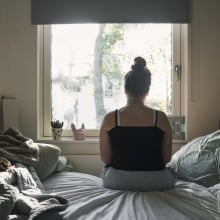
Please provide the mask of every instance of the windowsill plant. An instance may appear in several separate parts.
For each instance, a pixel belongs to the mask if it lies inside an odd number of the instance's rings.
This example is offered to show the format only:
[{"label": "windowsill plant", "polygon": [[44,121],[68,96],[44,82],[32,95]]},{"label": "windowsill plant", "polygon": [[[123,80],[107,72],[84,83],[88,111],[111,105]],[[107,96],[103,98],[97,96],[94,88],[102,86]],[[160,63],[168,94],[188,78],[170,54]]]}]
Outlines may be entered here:
[{"label": "windowsill plant", "polygon": [[63,129],[62,128],[64,123],[58,120],[53,120],[55,121],[51,121],[52,133],[53,139],[56,140],[60,140],[62,137],[62,133]]}]

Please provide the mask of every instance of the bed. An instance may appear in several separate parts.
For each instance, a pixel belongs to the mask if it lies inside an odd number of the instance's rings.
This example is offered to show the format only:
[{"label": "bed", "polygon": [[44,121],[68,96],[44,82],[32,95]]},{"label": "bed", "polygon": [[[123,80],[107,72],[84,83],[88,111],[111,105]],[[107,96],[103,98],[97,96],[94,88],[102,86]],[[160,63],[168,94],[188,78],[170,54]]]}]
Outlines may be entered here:
[{"label": "bed", "polygon": [[220,184],[214,186],[209,188],[199,185],[195,183],[178,180],[174,189],[162,192],[139,192],[123,191],[107,189],[102,186],[102,180],[98,177],[82,173],[68,172],[60,172],[62,173],[53,174],[43,182],[46,191],[52,194],[63,196],[65,198],[69,201],[69,206],[59,214],[65,219],[90,220],[174,220],[220,220],[220,213],[218,197],[220,190]]},{"label": "bed", "polygon": [[[8,175],[10,172],[5,171],[0,173],[0,220],[13,219],[27,220],[25,219],[61,220],[153,220],[220,220],[220,130],[202,137],[197,138],[187,144],[174,154],[170,162],[167,166],[173,169],[176,173],[178,178],[173,189],[162,191],[145,192],[122,190],[113,190],[104,187],[101,178],[93,175],[76,172],[70,165],[58,146],[47,144],[37,143],[39,150],[38,161],[37,165],[25,165],[20,163],[21,158],[17,156],[18,162],[14,164],[18,185],[13,179],[13,175]],[[0,148],[0,156],[5,152],[2,149],[6,150],[4,144]],[[24,213],[24,203],[28,199],[25,207],[28,207],[28,212]],[[2,156],[12,156],[8,153]],[[19,133],[19,139],[23,136]],[[2,143],[0,134],[0,146]],[[3,177],[5,173],[8,177]],[[18,137],[13,135],[14,138]]]}]

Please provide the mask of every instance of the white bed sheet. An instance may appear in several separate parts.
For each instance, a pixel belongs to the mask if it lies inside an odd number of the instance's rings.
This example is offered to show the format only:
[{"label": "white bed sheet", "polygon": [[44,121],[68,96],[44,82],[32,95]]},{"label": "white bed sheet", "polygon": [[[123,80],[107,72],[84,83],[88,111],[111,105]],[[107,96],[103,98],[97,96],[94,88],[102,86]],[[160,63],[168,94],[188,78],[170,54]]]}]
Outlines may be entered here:
[{"label": "white bed sheet", "polygon": [[54,174],[43,183],[47,192],[61,196],[69,200],[70,206],[61,213],[64,219],[75,220],[220,220],[220,184],[214,186],[209,188],[204,187],[197,184],[178,180],[174,189],[162,192],[139,192],[123,191],[107,189],[102,186],[102,180],[98,177],[86,174],[73,172],[64,172],[60,173]]}]

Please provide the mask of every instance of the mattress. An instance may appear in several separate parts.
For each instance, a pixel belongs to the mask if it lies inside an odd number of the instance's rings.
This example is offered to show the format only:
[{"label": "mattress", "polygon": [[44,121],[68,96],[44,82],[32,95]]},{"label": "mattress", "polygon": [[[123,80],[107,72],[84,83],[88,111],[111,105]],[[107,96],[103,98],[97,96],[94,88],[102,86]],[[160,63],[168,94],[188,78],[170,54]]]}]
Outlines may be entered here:
[{"label": "mattress", "polygon": [[51,194],[62,196],[69,201],[69,205],[67,209],[59,213],[59,218],[73,220],[220,220],[220,184],[218,184],[208,188],[194,183],[181,180],[177,180],[174,188],[170,190],[164,191],[145,192],[113,190],[109,189],[103,187],[101,178],[88,174],[73,172],[61,172],[49,176],[43,183],[46,191]]}]

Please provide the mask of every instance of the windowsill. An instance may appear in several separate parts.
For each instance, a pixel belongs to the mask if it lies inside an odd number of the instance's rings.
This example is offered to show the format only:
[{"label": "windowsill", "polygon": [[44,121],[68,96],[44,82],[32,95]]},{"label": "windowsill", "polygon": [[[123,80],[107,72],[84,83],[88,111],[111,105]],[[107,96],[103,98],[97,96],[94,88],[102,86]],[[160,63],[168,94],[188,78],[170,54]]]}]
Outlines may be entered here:
[{"label": "windowsill", "polygon": [[84,140],[74,140],[73,137],[69,137],[71,136],[67,137],[62,137],[62,139],[60,140],[55,140],[51,137],[42,137],[37,140],[38,143],[42,143],[55,145],[60,147],[63,155],[98,155],[100,154],[99,147],[99,141],[97,137],[89,137]]},{"label": "windowsill", "polygon": [[[55,140],[51,137],[42,137],[37,140],[37,141],[43,143],[41,142],[52,143],[68,143],[85,144],[98,144],[99,142],[99,137],[87,137],[83,140],[74,140],[73,137],[62,137],[62,139],[60,140]],[[184,144],[188,141],[184,140],[173,140],[173,142],[171,143],[178,144]]]},{"label": "windowsill", "polygon": [[[37,140],[38,143],[52,144],[60,147],[62,151],[62,154],[67,155],[98,155],[100,154],[99,145],[99,137],[88,137],[84,140],[74,140],[73,137],[69,137],[71,136],[67,137],[62,137],[62,139],[60,140],[55,140],[51,137],[42,137]],[[186,143],[186,141],[184,140],[174,140],[173,142],[173,146],[174,152],[180,148],[180,147]]]},{"label": "windowsill", "polygon": [[[74,150],[75,154],[77,151],[77,154],[99,154],[99,137],[97,136],[91,137],[93,136],[87,137],[83,140],[76,140],[71,136],[67,136],[61,137],[63,138],[59,140],[55,140],[51,137],[47,136],[48,137],[42,137],[38,138],[36,142],[50,144],[52,144],[60,146],[63,152],[66,153],[71,151],[71,155],[72,154]],[[173,140],[172,142],[173,148],[175,151],[180,148],[187,143],[187,140]],[[76,152],[75,151],[74,149],[77,149]]]},{"label": "windowsill", "polygon": [[97,137],[90,137],[86,138],[83,140],[76,140],[72,138],[74,137],[61,137],[63,138],[59,140],[55,140],[51,137],[42,137],[37,140],[37,141],[43,143],[41,142],[50,143],[69,143],[86,144],[98,144],[99,142],[99,138]]},{"label": "windowsill", "polygon": [[172,143],[175,144],[186,144],[188,142],[185,140],[173,140]]}]

